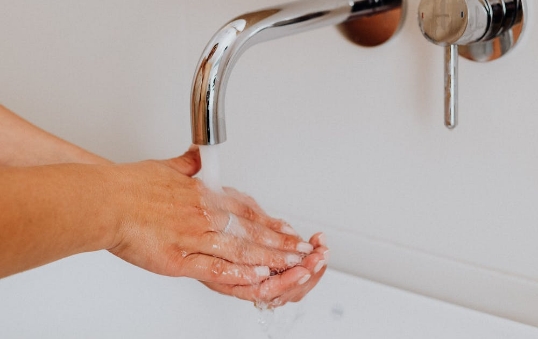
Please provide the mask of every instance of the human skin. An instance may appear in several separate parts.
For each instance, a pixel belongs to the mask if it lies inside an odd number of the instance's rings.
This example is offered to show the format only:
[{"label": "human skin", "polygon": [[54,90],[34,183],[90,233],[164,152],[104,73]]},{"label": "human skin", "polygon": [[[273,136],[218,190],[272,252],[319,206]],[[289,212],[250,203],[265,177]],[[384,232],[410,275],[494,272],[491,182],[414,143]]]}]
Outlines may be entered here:
[{"label": "human skin", "polygon": [[[298,302],[317,284],[325,272],[329,258],[329,250],[325,244],[325,236],[321,233],[317,233],[311,237],[310,242],[314,247],[314,251],[303,259],[300,265],[296,266],[257,285],[233,285],[217,284],[209,282],[203,282],[208,287],[223,294],[235,296],[241,299],[249,300],[253,300],[258,307],[265,308],[274,308],[285,305],[288,302]],[[299,278],[305,276],[309,276],[309,279]]]},{"label": "human skin", "polygon": [[[194,176],[200,168],[200,159],[197,149],[193,148],[180,157],[162,161],[150,161],[118,165],[58,138],[30,124],[4,108],[0,106],[0,165],[0,211],[0,278],[79,253],[106,249],[126,261],[155,273],[171,276],[185,276],[198,279],[214,290],[244,299],[276,306],[302,298],[317,282],[325,270],[327,249],[317,235],[309,243],[303,242],[285,222],[270,217],[249,197],[229,188],[224,194],[210,191]],[[238,234],[226,232],[230,213],[235,216],[236,227],[242,231]]]},{"label": "human skin", "polygon": [[35,166],[52,164],[67,163],[104,164],[112,163],[110,161],[64,140],[43,130],[20,117],[1,105],[0,106],[0,165],[9,166]]}]

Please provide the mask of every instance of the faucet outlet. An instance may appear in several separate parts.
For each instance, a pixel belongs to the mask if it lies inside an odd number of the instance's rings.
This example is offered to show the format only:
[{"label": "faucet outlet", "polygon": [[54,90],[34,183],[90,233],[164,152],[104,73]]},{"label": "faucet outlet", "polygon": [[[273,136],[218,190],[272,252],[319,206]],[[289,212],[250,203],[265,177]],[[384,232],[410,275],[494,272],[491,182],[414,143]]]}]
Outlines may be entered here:
[{"label": "faucet outlet", "polygon": [[[225,25],[215,34],[206,47],[198,64],[192,85],[191,114],[192,140],[194,144],[203,145],[210,145],[222,143],[226,140],[224,105],[226,84],[232,69],[240,56],[248,47],[258,43],[329,25],[337,25],[399,9],[397,20],[400,22],[405,12],[402,8],[406,0],[302,0],[278,6],[244,14],[234,19]],[[388,34],[380,34],[380,38],[376,38],[374,42],[378,44],[385,41],[396,32],[400,26],[398,22]],[[380,30],[387,26],[387,20],[380,20]],[[369,25],[370,32],[379,28]],[[362,38],[366,34],[361,30]]]}]

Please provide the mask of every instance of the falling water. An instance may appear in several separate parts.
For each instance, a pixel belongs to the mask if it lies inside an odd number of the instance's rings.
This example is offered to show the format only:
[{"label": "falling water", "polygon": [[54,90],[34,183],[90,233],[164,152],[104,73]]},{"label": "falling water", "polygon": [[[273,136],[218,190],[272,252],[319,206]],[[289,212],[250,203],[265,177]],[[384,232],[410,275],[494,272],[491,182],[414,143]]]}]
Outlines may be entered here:
[{"label": "falling water", "polygon": [[[260,312],[259,323],[263,332],[267,334],[268,339],[283,339],[287,337],[287,334],[291,329],[296,321],[304,315],[304,311],[300,304],[289,304],[275,310],[267,308],[266,304],[257,301],[256,305]],[[220,174],[220,161],[219,157],[220,145],[211,145],[209,146],[199,146],[202,167],[200,173],[200,178],[208,188],[216,192],[223,192]]]},{"label": "falling water", "polygon": [[220,175],[220,171],[219,150],[220,145],[211,145],[209,146],[199,146],[200,153],[202,165],[202,168],[200,174],[200,178],[208,188],[216,192],[223,192],[222,187]]},{"label": "falling water", "polygon": [[267,334],[267,339],[288,339],[289,333],[293,328],[296,323],[300,321],[306,313],[303,303],[289,303],[284,306],[279,307],[275,309],[261,308],[260,311],[260,315],[258,322],[260,325],[263,332]]}]

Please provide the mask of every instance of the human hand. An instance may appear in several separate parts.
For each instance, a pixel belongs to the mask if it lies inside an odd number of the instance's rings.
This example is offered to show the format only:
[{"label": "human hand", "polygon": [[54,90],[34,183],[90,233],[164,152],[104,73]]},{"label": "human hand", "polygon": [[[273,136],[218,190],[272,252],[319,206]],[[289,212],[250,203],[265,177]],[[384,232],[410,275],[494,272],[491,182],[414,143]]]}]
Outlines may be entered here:
[{"label": "human hand", "polygon": [[[216,283],[204,283],[207,287],[220,293],[233,296],[250,301],[254,301],[257,306],[273,308],[284,305],[288,302],[296,302],[301,300],[319,281],[325,272],[329,257],[329,251],[326,245],[325,235],[322,233],[317,233],[311,237],[309,243],[313,246],[314,250],[302,260],[300,264],[283,272],[278,272],[266,280],[258,284],[244,285],[231,285]],[[284,221],[272,218],[261,208],[253,198],[232,188],[226,187],[224,189],[225,193],[248,205],[262,217],[268,221],[267,224],[280,225],[281,233],[283,229],[288,234],[293,235],[300,239],[300,237],[292,227]]]},{"label": "human hand", "polygon": [[213,290],[223,294],[234,296],[241,299],[253,301],[257,307],[264,308],[274,308],[285,305],[288,302],[298,302],[317,284],[325,272],[329,257],[329,251],[325,244],[325,236],[321,233],[317,233],[311,237],[310,242],[314,246],[314,251],[305,257],[300,264],[281,273],[270,277],[259,284],[243,285],[231,285],[208,282],[203,283],[208,287]]},{"label": "human hand", "polygon": [[121,210],[121,218],[114,242],[109,248],[110,252],[131,263],[156,273],[171,276],[187,276],[209,283],[244,286],[261,283],[270,277],[271,272],[282,272],[300,263],[303,256],[311,253],[314,246],[289,233],[289,225],[268,217],[257,209],[235,196],[210,191],[199,180],[191,177],[201,168],[198,150],[191,150],[181,157],[164,161],[149,161],[128,165],[116,166],[115,187],[119,188],[118,200],[115,206]]}]

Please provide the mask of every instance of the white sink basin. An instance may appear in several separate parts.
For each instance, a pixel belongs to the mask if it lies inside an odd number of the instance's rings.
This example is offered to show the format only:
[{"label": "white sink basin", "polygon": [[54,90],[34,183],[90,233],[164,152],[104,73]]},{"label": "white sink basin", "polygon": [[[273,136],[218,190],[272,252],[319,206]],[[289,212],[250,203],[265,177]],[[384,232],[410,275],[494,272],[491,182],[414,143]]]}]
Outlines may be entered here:
[{"label": "white sink basin", "polygon": [[54,264],[0,281],[0,338],[190,338],[271,339],[332,338],[410,338],[414,339],[473,338],[538,338],[538,329],[406,292],[335,271],[329,270],[320,283],[302,303],[286,306],[272,314],[267,311],[262,314],[249,303],[214,293],[196,281],[161,277],[146,272],[114,259],[107,253],[95,253],[70,258]]}]

